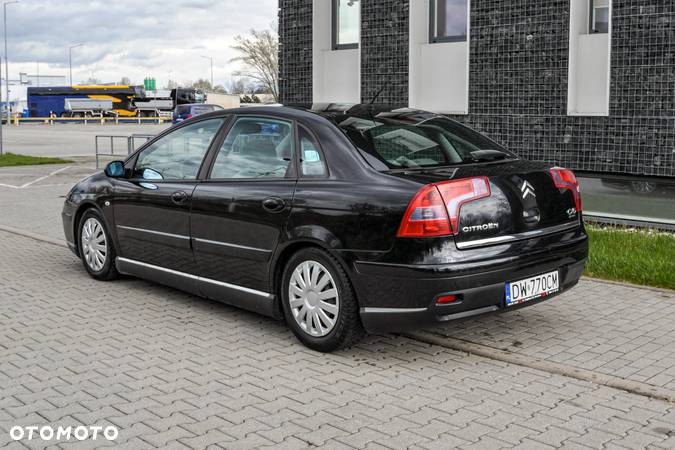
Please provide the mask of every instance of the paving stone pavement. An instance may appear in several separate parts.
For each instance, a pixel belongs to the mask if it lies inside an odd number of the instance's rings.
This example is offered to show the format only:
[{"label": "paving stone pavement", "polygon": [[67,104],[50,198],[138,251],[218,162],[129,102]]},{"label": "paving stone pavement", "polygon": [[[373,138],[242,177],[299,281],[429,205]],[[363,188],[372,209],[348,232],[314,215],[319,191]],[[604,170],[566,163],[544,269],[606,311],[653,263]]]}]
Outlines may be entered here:
[{"label": "paving stone pavement", "polygon": [[65,196],[76,182],[95,171],[92,163],[78,164],[31,166],[0,168],[0,225],[6,225],[58,239],[63,239],[63,234],[60,216]]},{"label": "paving stone pavement", "polygon": [[582,279],[579,285],[569,292],[547,303],[497,316],[486,316],[446,325],[433,327],[425,330],[435,335],[468,341],[574,367],[641,382],[675,391],[675,291],[660,290]]},{"label": "paving stone pavement", "polygon": [[[76,258],[66,249],[0,231],[0,446],[41,448],[46,444],[38,440],[11,441],[8,431],[13,425],[119,426],[119,438],[111,445],[122,448],[410,448],[675,448],[675,405],[586,382],[460,353],[395,336],[372,336],[357,347],[330,355],[317,354],[298,343],[283,323],[129,277],[105,284],[89,278]],[[570,294],[557,301],[531,308],[541,320],[570,300]],[[59,442],[61,448],[99,447],[106,441]],[[515,327],[524,320],[516,312],[512,332],[528,347],[535,344]],[[583,283],[576,295],[592,297],[595,287],[591,281]],[[617,287],[612,293],[617,303],[623,302],[624,291]],[[645,320],[646,333],[654,332]],[[560,320],[573,320],[571,312]],[[507,320],[507,315],[491,320]]]}]

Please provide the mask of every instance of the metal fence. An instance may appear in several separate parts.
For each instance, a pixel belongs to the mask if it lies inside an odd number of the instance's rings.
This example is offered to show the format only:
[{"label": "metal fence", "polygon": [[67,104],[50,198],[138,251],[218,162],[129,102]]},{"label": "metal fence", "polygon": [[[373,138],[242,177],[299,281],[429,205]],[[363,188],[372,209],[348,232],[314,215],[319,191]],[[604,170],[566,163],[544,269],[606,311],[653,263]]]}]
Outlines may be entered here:
[{"label": "metal fence", "polygon": [[53,125],[61,123],[97,124],[161,124],[171,120],[172,117],[158,116],[156,117],[64,117],[28,118],[14,117],[9,120],[13,125],[18,126],[21,124],[42,124]]},{"label": "metal fence", "polygon": [[[100,156],[126,156],[134,152],[138,147],[140,145],[155,137],[155,135],[145,134],[133,134],[129,136],[117,135],[99,135],[95,136],[95,146],[96,166],[97,170],[99,168]],[[138,141],[141,141],[139,145]]]}]

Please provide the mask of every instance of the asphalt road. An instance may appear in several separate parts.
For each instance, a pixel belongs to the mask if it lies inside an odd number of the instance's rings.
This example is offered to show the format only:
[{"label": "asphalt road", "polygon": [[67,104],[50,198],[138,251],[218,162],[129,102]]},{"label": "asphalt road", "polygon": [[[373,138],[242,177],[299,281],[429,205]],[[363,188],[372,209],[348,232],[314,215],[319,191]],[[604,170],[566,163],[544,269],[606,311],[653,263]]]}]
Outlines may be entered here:
[{"label": "asphalt road", "polygon": [[[93,157],[95,153],[95,135],[109,135],[128,136],[132,134],[157,134],[168,128],[170,124],[159,125],[155,124],[122,124],[118,125],[110,124],[105,125],[95,124],[56,124],[52,125],[40,124],[22,124],[18,126],[3,126],[4,150],[10,152],[35,156],[66,156]],[[126,149],[123,142],[116,142],[115,151],[125,153]],[[109,140],[101,146],[108,151],[110,147]]]}]

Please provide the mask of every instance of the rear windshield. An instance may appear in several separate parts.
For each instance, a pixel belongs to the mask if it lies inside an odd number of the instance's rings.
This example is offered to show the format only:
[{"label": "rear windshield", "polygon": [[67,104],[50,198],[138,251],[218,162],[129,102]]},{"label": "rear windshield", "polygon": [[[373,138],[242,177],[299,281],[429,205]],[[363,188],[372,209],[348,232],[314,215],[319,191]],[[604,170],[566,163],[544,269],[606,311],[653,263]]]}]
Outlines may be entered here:
[{"label": "rear windshield", "polygon": [[193,106],[192,109],[192,113],[195,115],[205,114],[211,112],[222,109],[222,108],[219,107],[215,105],[200,105],[198,106]]},{"label": "rear windshield", "polygon": [[438,117],[415,123],[376,117],[366,118],[352,116],[339,122],[338,125],[372,165],[381,170],[409,168],[424,168],[457,165],[505,159],[512,159],[516,156],[488,138],[462,125],[445,118]]}]

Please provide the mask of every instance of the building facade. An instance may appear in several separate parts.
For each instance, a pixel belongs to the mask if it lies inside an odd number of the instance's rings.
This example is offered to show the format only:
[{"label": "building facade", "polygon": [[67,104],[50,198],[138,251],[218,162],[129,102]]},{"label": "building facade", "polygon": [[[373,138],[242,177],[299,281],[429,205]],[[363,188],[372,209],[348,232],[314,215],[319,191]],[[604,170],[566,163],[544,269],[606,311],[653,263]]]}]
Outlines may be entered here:
[{"label": "building facade", "polygon": [[360,102],[414,107],[444,113],[496,139],[525,158],[549,161],[577,170],[605,174],[675,177],[675,0],[279,0],[280,63],[280,96],[284,104],[339,103]]}]

